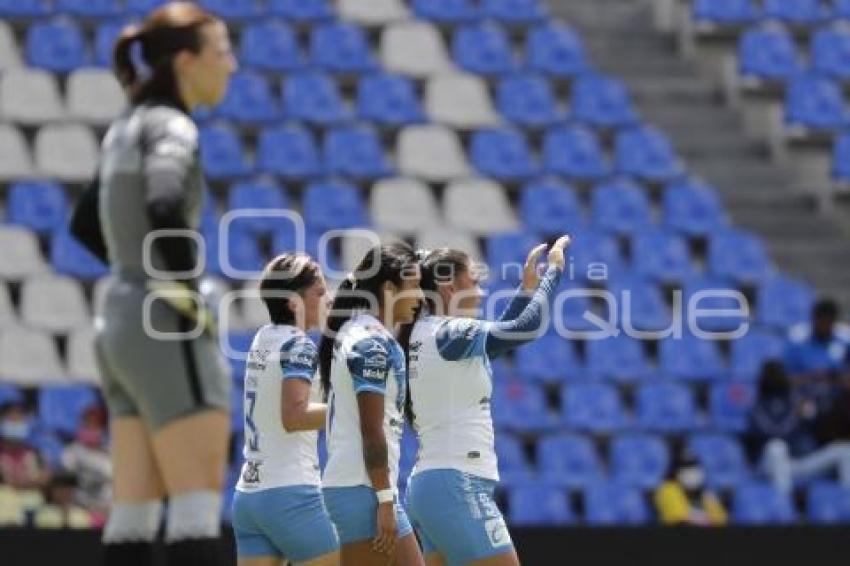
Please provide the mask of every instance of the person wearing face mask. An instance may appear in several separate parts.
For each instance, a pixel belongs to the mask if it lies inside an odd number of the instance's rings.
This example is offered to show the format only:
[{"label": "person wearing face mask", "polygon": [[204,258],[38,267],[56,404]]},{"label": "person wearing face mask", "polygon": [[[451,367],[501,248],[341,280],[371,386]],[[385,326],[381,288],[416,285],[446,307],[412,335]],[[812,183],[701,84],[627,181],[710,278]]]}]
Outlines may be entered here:
[{"label": "person wearing face mask", "polygon": [[663,525],[721,526],[727,523],[727,513],[718,497],[706,487],[704,471],[694,456],[688,451],[680,450],[671,463],[666,479],[656,490],[654,499],[659,519]]},{"label": "person wearing face mask", "polygon": [[95,526],[101,526],[105,521],[111,498],[112,463],[106,445],[104,414],[101,407],[94,405],[84,411],[80,427],[74,440],[62,453],[61,462],[64,469],[78,478],[75,487],[75,502],[92,512],[92,521]]},{"label": "person wearing face mask", "polygon": [[2,482],[17,490],[30,491],[37,491],[44,487],[49,479],[49,474],[38,453],[28,442],[31,430],[31,422],[22,403],[12,403],[3,408],[0,414],[0,478]]}]

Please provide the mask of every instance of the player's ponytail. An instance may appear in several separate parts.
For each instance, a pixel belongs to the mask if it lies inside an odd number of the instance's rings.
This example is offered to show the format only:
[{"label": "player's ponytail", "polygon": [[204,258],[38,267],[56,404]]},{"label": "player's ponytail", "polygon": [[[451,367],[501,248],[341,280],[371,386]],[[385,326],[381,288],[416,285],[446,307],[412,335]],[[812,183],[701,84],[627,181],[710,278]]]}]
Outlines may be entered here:
[{"label": "player's ponytail", "polygon": [[120,83],[128,93],[134,93],[138,87],[138,73],[132,59],[132,54],[131,50],[133,46],[140,38],[140,31],[138,27],[134,25],[128,25],[122,31],[115,45],[114,51],[113,62],[114,72]]}]

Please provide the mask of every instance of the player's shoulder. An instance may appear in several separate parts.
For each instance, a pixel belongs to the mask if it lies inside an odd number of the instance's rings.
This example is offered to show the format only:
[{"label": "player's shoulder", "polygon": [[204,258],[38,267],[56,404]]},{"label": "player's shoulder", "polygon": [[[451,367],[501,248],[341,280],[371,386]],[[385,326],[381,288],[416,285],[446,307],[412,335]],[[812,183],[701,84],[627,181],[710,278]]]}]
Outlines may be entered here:
[{"label": "player's shoulder", "polygon": [[177,108],[163,104],[152,104],[139,107],[136,112],[142,123],[143,130],[147,136],[156,138],[165,137],[176,139],[192,144],[196,143],[199,135],[197,126],[188,114]]}]

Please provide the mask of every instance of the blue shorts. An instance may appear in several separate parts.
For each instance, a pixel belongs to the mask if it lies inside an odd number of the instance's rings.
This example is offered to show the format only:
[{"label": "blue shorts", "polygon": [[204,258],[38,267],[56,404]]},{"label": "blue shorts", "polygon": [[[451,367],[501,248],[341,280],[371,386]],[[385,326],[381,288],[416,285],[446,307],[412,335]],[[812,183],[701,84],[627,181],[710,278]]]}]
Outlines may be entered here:
[{"label": "blue shorts", "polygon": [[338,537],[325,507],[319,487],[311,485],[301,485],[275,488],[249,493],[235,491],[232,508],[232,524],[236,540],[238,558],[248,558],[268,556],[283,557],[294,562],[308,561],[339,549]]},{"label": "blue shorts", "polygon": [[[360,541],[373,539],[377,533],[376,515],[378,503],[374,490],[367,486],[352,486],[350,487],[324,488],[323,492],[326,505],[331,518],[336,527],[341,545]],[[399,539],[409,535],[413,530],[406,513],[401,505],[396,505],[396,515]]]},{"label": "blue shorts", "polygon": [[423,546],[423,555],[439,551],[449,566],[461,566],[473,561],[479,560],[509,552],[513,545],[503,517],[494,500],[496,482],[452,469],[435,469],[414,474],[408,481],[407,500],[412,519]]}]

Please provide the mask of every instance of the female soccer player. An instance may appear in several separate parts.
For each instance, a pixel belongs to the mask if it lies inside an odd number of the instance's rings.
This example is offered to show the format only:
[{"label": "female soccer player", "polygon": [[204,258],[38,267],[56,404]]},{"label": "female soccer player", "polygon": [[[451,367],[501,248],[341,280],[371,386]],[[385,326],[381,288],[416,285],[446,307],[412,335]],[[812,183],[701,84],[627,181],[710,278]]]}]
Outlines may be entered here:
[{"label": "female soccer player", "polygon": [[323,488],[326,505],[339,534],[342,566],[371,566],[392,564],[399,566],[424,566],[416,539],[403,508],[398,504],[396,491],[406,389],[406,368],[404,351],[391,333],[396,324],[411,322],[422,297],[416,255],[408,245],[400,243],[373,248],[340,286],[334,299],[319,350],[321,381],[328,400],[328,420],[326,428],[328,459],[323,478]]},{"label": "female soccer player", "polygon": [[[72,230],[94,252],[110,262],[113,277],[96,316],[98,354],[104,392],[110,411],[115,500],[103,535],[107,565],[149,565],[165,496],[169,501],[165,530],[168,564],[184,566],[224,564],[226,555],[220,547],[221,494],[229,436],[230,376],[205,309],[194,297],[196,252],[188,236],[196,235],[205,191],[198,151],[198,133],[189,113],[198,106],[214,106],[222,100],[236,64],[224,24],[194,3],[173,1],[152,12],[140,27],[127,27],[116,43],[114,55],[115,72],[128,94],[131,108],[112,124],[104,140],[97,182],[76,207]],[[173,288],[169,299],[150,291],[162,284]],[[137,69],[131,53],[138,47],[146,70]]]},{"label": "female soccer player", "polygon": [[537,260],[546,246],[538,246],[529,254],[524,273],[523,291],[534,291],[532,297],[520,292],[513,298],[501,320],[495,322],[459,317],[458,313],[476,310],[482,294],[466,253],[447,249],[434,250],[421,263],[421,284],[429,310],[415,322],[409,343],[409,381],[411,406],[420,448],[416,465],[409,481],[408,503],[429,566],[519,566],[519,561],[493,494],[498,477],[490,403],[492,388],[489,358],[503,354],[535,338],[564,270],[564,251],[570,237],[564,235],[550,248],[548,269],[539,284],[536,272]]}]

